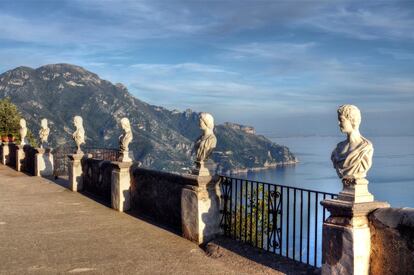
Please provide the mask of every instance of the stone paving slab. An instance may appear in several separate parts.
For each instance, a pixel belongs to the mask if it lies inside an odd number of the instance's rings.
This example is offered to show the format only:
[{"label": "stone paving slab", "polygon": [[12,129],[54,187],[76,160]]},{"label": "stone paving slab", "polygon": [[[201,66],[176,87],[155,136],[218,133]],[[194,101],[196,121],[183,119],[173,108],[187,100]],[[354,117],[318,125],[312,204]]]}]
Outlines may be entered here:
[{"label": "stone paving slab", "polygon": [[195,244],[171,232],[128,214],[118,212],[82,194],[73,192],[66,188],[67,180],[53,180],[26,175],[0,164],[0,274],[313,274],[305,268],[277,259],[272,255],[264,256],[255,250],[232,241],[221,238],[214,242],[209,243],[208,247],[214,247],[215,253],[211,253],[212,249],[207,249],[207,254]]},{"label": "stone paving slab", "polygon": [[170,232],[124,213],[119,213],[81,194],[72,192],[50,180],[25,175],[0,164],[0,274],[169,274],[238,274],[246,272],[238,268],[209,258],[197,245]]}]

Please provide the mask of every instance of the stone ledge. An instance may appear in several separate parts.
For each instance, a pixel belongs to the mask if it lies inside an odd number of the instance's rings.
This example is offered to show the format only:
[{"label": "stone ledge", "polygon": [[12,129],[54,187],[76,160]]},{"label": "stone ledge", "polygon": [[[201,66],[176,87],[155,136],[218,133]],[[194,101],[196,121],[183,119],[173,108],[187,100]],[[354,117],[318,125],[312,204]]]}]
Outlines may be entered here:
[{"label": "stone ledge", "polygon": [[161,178],[167,182],[172,182],[176,184],[187,186],[189,185],[194,186],[198,186],[202,187],[212,185],[210,184],[215,184],[219,183],[219,176],[200,176],[189,174],[176,174],[168,172],[153,170],[145,168],[139,167],[133,167],[132,170],[134,177],[139,174],[144,175]]},{"label": "stone ledge", "polygon": [[410,208],[406,207],[407,208],[388,208],[378,209],[372,212],[369,216],[370,221],[376,221],[380,223],[385,227],[396,228],[400,226],[404,226],[411,227],[414,232],[414,208]]},{"label": "stone ledge", "polygon": [[390,207],[389,203],[385,202],[375,201],[371,202],[357,203],[335,199],[329,199],[321,201],[321,205],[325,207],[329,211],[333,217],[359,217],[368,215],[371,212],[379,208],[386,208]]}]

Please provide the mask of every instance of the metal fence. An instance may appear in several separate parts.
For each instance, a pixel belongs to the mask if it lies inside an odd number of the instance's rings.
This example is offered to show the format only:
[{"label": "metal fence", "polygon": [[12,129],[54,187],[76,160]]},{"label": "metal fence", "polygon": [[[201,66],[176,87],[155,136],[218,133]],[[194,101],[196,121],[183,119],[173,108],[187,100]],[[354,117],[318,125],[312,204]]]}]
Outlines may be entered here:
[{"label": "metal fence", "polygon": [[[54,160],[54,177],[64,176],[68,175],[68,170],[69,160],[67,155],[72,154],[76,151],[76,148],[74,147],[61,146],[54,149],[52,152]],[[87,147],[82,149],[85,154],[91,154],[92,158],[111,161],[117,161],[119,158],[119,149],[111,148],[105,148]]]},{"label": "metal fence", "polygon": [[221,176],[221,185],[223,205],[222,210],[221,226],[226,236],[251,245],[318,268],[321,264],[322,230],[322,224],[326,217],[326,209],[319,204],[322,199],[335,198],[337,194],[322,192],[294,187],[286,186],[243,179]]}]

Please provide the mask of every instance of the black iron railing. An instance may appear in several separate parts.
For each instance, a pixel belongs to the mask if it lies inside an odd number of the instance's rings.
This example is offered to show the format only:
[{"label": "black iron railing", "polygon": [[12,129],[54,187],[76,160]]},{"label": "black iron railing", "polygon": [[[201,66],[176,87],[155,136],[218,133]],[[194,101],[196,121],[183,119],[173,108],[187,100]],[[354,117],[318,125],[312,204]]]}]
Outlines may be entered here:
[{"label": "black iron railing", "polygon": [[326,217],[327,211],[320,204],[321,199],[336,198],[336,194],[274,184],[229,177],[221,175],[222,205],[222,211],[221,226],[225,235],[239,241],[251,244],[251,245],[309,265],[317,267],[321,265],[321,258],[322,224]]},{"label": "black iron railing", "polygon": [[[54,176],[56,177],[68,175],[68,170],[69,160],[67,155],[72,154],[76,151],[76,148],[72,147],[65,146],[61,146],[54,149],[52,153],[53,153],[54,163]],[[119,149],[111,148],[106,148],[86,147],[81,150],[86,154],[91,154],[93,158],[102,160],[115,161],[119,160]]]}]

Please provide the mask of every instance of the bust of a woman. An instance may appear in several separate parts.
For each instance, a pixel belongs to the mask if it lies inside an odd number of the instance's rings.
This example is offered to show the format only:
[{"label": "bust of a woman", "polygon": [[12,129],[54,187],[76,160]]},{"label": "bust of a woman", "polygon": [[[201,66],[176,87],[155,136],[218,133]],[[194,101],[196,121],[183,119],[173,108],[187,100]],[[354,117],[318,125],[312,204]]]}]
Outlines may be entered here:
[{"label": "bust of a woman", "polygon": [[21,145],[26,145],[27,143],[26,138],[28,129],[27,131],[27,129],[26,120],[22,118],[21,120],[20,118],[20,128],[19,132],[21,141]]},{"label": "bust of a woman", "polygon": [[197,139],[195,143],[194,150],[196,154],[196,159],[198,162],[202,162],[208,159],[212,152],[215,147],[216,147],[217,141],[216,137],[213,132],[214,128],[214,119],[212,115],[208,113],[200,113],[199,120],[199,124],[200,128],[203,132],[201,136]]},{"label": "bust of a woman", "polygon": [[50,131],[50,129],[48,127],[48,122],[45,118],[41,120],[41,128],[39,132],[40,142],[41,149],[42,148],[47,144],[48,138]]},{"label": "bust of a woman", "polygon": [[72,136],[77,146],[77,154],[82,153],[80,146],[85,143],[85,131],[83,127],[83,120],[81,116],[75,116],[73,122],[76,129]]},{"label": "bust of a woman", "polygon": [[371,167],[373,154],[373,146],[371,142],[360,134],[359,130],[359,126],[361,122],[361,114],[359,109],[353,105],[343,105],[337,110],[338,115],[339,127],[342,133],[346,133],[347,139],[337,144],[336,148],[332,151],[331,159],[338,175],[341,179],[350,180],[361,179],[365,178],[368,171]]},{"label": "bust of a woman", "polygon": [[128,118],[125,117],[121,119],[120,123],[122,128],[124,132],[119,138],[120,156],[120,161],[131,161],[131,159],[129,156],[129,145],[133,138],[130,122]]}]

